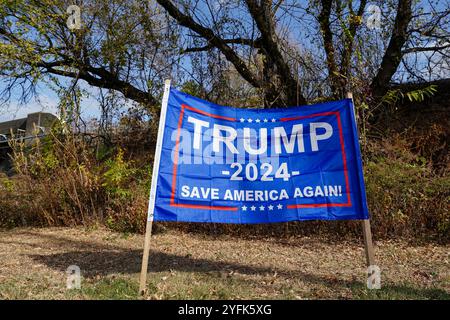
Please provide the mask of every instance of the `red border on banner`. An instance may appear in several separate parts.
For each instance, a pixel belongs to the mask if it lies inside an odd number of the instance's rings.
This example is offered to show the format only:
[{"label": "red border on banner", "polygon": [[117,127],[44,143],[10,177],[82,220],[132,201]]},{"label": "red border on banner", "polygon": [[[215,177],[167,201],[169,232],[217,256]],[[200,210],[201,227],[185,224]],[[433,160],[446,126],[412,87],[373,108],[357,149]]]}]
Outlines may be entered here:
[{"label": "red border on banner", "polygon": [[[237,119],[214,114],[211,114],[199,109],[183,104],[182,104],[178,123],[176,140],[172,181],[172,188],[170,206],[193,209],[207,209],[229,211],[237,211],[239,207],[223,206],[214,206],[187,204],[175,203],[176,179],[178,163],[179,147],[181,131],[185,109],[214,118],[235,122]],[[338,125],[341,150],[343,160],[345,181],[346,185],[347,203],[332,203],[310,204],[297,204],[287,205],[287,209],[304,208],[331,207],[348,207],[352,206],[350,193],[350,189],[346,156],[344,142],[340,111],[330,111],[303,116],[289,117],[279,119],[283,122],[285,122],[321,116],[328,116],[332,115],[336,116]]]},{"label": "red border on banner", "polygon": [[310,115],[284,118],[279,119],[284,122],[308,118],[320,116],[326,116],[335,115],[337,119],[338,126],[341,150],[343,160],[345,181],[346,185],[347,203],[334,203],[312,204],[299,204],[287,205],[287,209],[304,208],[329,207],[351,207],[352,205],[350,193],[350,189],[346,156],[345,149],[342,126],[341,122],[340,111],[332,111],[328,112],[324,112]]},{"label": "red border on banner", "polygon": [[223,206],[217,206],[199,205],[187,204],[175,203],[176,179],[178,161],[179,147],[181,131],[182,121],[183,123],[184,110],[187,109],[198,113],[204,115],[214,118],[221,119],[229,121],[236,121],[236,119],[228,117],[212,114],[206,112],[192,107],[184,104],[182,104],[177,130],[177,134],[175,146],[174,164],[173,168],[172,187],[170,206],[175,207],[187,208],[192,209],[207,209],[227,211],[237,211],[239,207]]}]

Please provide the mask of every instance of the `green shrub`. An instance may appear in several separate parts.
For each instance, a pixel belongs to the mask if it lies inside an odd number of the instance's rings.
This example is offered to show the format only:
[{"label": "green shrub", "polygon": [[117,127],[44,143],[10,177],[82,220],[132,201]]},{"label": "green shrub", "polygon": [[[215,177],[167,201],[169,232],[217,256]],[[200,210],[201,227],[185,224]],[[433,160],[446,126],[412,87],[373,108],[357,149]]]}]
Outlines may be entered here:
[{"label": "green shrub", "polygon": [[450,176],[434,176],[431,169],[424,165],[414,165],[395,159],[380,158],[375,161],[369,161],[365,166],[365,177],[368,202],[372,217],[373,233],[385,236],[392,235],[422,236],[426,235],[445,239],[449,234],[449,213],[448,208],[450,196]]},{"label": "green shrub", "polygon": [[106,170],[103,174],[103,181],[102,185],[105,189],[109,196],[113,198],[117,197],[120,201],[131,197],[132,191],[129,189],[131,181],[135,178],[136,173],[136,169],[132,167],[133,163],[132,161],[125,161],[123,157],[124,155],[123,150],[119,149],[114,159],[110,159],[106,160]]}]

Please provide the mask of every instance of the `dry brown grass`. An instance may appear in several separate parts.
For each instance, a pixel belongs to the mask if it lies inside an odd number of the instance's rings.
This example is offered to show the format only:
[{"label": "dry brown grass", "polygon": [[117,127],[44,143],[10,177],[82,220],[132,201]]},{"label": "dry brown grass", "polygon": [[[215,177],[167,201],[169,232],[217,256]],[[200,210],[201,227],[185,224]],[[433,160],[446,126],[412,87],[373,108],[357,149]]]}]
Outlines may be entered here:
[{"label": "dry brown grass", "polygon": [[[375,293],[365,290],[365,264],[362,244],[354,242],[328,242],[322,239],[304,237],[287,240],[268,239],[264,240],[238,239],[224,236],[218,237],[180,233],[169,231],[153,236],[149,270],[149,292],[146,298],[153,299],[185,298],[190,299],[215,298],[294,299],[321,299],[386,298],[402,299],[415,298],[448,298],[450,290],[449,265],[449,246],[439,246],[431,244],[411,246],[401,241],[382,241],[376,243],[376,259],[382,270],[382,290]],[[136,292],[142,252],[143,237],[112,232],[102,228],[89,230],[80,228],[25,228],[0,232],[0,299],[33,299],[138,298]],[[65,271],[68,266],[74,264],[80,266],[83,275],[82,290],[67,290]]]}]

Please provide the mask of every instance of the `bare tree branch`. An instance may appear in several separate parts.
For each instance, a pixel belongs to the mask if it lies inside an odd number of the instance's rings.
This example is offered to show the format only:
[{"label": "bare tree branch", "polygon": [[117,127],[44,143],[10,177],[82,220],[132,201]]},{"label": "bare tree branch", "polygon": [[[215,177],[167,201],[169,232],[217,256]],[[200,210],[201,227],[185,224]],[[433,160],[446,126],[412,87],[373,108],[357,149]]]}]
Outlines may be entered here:
[{"label": "bare tree branch", "polygon": [[336,61],[334,45],[333,44],[333,35],[331,29],[330,17],[331,13],[332,6],[333,0],[321,0],[322,6],[321,11],[319,17],[319,22],[322,34],[324,44],[324,48],[326,55],[326,62],[328,67],[328,71],[330,80],[330,85],[332,92],[336,95],[338,91],[339,85],[339,73]]},{"label": "bare tree branch", "polygon": [[[234,39],[224,39],[223,41],[227,44],[237,44],[250,46],[254,48],[261,48],[260,39],[253,40],[244,38],[236,38]],[[181,49],[181,54],[206,51],[213,49],[215,46],[211,44],[208,44],[208,45],[200,47],[196,47],[186,48],[182,50]]]},{"label": "bare tree branch", "polygon": [[409,48],[402,50],[402,55],[419,52],[435,51],[439,51],[443,50],[447,48],[450,48],[450,44],[441,46],[425,47],[417,47]]},{"label": "bare tree branch", "polygon": [[200,35],[209,42],[209,44],[219,49],[228,60],[233,64],[236,69],[242,76],[246,80],[255,87],[259,88],[263,85],[260,80],[253,74],[244,62],[226,42],[226,41],[218,36],[210,29],[203,26],[198,23],[190,16],[183,13],[169,0],[156,0],[181,26],[188,28]]},{"label": "bare tree branch", "polygon": [[391,38],[382,60],[380,67],[375,77],[372,82],[371,87],[374,96],[382,96],[387,90],[389,84],[401,61],[402,55],[402,49],[408,38],[408,26],[412,17],[412,0],[399,0],[395,21]]},{"label": "bare tree branch", "polygon": [[287,96],[287,100],[289,104],[305,104],[306,101],[302,94],[298,94],[300,89],[298,82],[293,76],[290,68],[282,54],[278,44],[278,39],[276,39],[276,33],[274,23],[274,18],[272,14],[271,7],[272,0],[262,0],[260,5],[254,0],[245,0],[250,13],[254,20],[261,34],[261,46],[266,51],[266,55],[272,59],[277,69],[277,73],[284,88]]}]

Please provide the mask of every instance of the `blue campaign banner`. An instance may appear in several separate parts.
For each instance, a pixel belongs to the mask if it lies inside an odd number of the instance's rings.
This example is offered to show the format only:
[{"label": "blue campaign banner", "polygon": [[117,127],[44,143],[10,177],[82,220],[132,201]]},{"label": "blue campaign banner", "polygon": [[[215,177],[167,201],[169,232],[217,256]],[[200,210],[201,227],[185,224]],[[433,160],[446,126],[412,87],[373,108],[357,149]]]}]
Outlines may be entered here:
[{"label": "blue campaign banner", "polygon": [[175,90],[170,89],[162,135],[159,166],[153,171],[157,173],[154,208],[149,208],[149,219],[159,221],[210,222],[221,223],[267,223],[317,219],[322,220],[367,219],[368,214],[358,138],[351,99],[283,109],[241,109],[217,105]]}]

